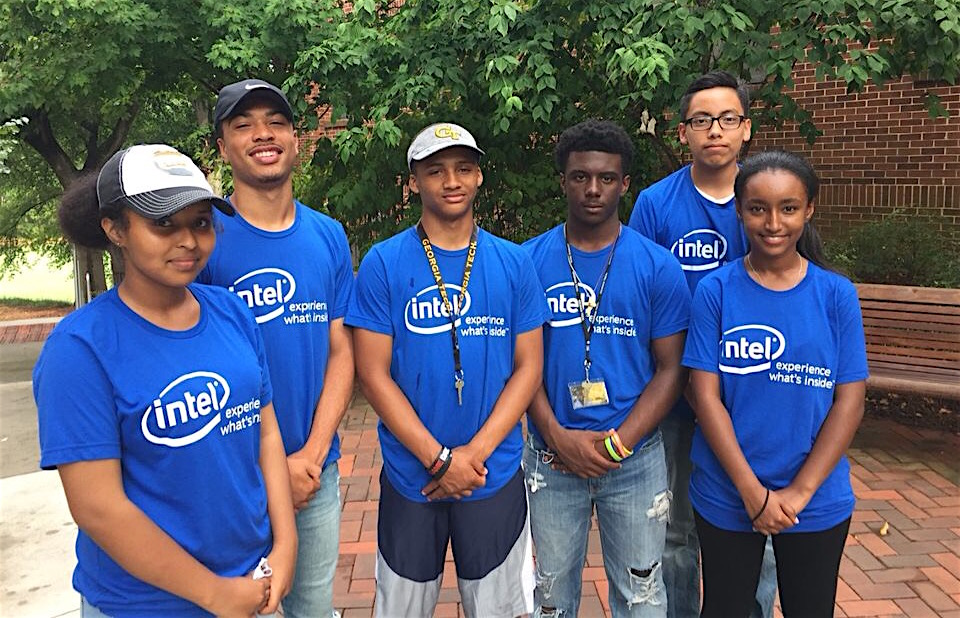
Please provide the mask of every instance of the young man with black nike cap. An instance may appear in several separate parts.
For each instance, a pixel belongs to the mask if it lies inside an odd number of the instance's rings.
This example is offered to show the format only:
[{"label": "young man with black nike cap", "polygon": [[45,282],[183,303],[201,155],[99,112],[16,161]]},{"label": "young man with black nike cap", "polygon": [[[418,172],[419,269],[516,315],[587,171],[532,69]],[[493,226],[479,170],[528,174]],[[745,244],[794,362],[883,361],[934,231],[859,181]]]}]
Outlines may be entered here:
[{"label": "young man with black nike cap", "polygon": [[351,399],[353,386],[353,341],[343,319],[353,282],[351,255],[343,227],[333,219],[309,208],[293,198],[292,173],[298,156],[298,141],[293,122],[293,111],[282,90],[267,82],[250,78],[222,88],[213,114],[220,154],[232,169],[234,193],[228,198],[238,214],[232,218],[218,217],[221,228],[216,249],[199,280],[227,287],[248,303],[264,336],[274,391],[274,401],[287,455],[299,536],[298,564],[292,589],[282,604],[287,618],[314,618],[335,615],[332,605],[332,583],[338,555],[340,518],[337,427]]},{"label": "young man with black nike cap", "polygon": [[368,400],[380,417],[379,434],[383,458],[378,526],[376,616],[432,617],[440,590],[447,544],[452,544],[464,614],[480,618],[512,617],[532,612],[533,569],[528,517],[521,470],[522,438],[519,420],[540,384],[543,358],[541,328],[547,316],[545,300],[530,259],[519,247],[478,228],[473,218],[473,203],[483,179],[478,160],[483,153],[467,129],[451,123],[429,125],[415,137],[407,153],[410,189],[421,196],[423,207],[420,223],[374,246],[362,261],[346,322],[355,329],[358,377]]}]

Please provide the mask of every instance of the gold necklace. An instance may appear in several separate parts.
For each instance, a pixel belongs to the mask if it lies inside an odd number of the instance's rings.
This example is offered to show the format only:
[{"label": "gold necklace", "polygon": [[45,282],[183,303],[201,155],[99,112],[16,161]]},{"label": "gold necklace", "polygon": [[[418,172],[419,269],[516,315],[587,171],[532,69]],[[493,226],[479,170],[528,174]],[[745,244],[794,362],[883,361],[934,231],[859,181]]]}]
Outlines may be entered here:
[{"label": "gold necklace", "polygon": [[[769,289],[774,289],[767,286],[763,278],[755,268],[753,264],[749,253],[745,256],[744,260],[748,268],[755,276],[759,284],[763,287]],[[798,257],[800,258],[800,262],[795,280],[787,289],[791,289],[800,283],[799,282],[802,278],[805,260],[797,253]]]}]

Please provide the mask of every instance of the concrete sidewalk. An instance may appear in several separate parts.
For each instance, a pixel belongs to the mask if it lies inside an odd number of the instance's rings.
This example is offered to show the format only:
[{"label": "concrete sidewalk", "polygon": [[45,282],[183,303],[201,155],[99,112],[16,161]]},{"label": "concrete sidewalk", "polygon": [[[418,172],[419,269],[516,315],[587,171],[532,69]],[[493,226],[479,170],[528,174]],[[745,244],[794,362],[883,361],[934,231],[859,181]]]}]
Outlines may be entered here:
[{"label": "concrete sidewalk", "polygon": [[[76,527],[71,518],[57,473],[53,471],[38,471],[38,452],[36,415],[30,379],[32,368],[41,347],[40,342],[0,343],[0,557],[4,574],[0,581],[0,616],[15,618],[48,618],[64,616],[79,617],[79,596],[71,587],[71,575],[75,565],[74,548]],[[9,341],[3,334],[19,333],[19,341],[46,334],[47,325],[0,323],[0,340]]]},{"label": "concrete sidewalk", "polygon": [[[849,453],[858,501],[841,568],[836,616],[960,618],[960,438],[949,433],[909,428],[890,421],[866,419]],[[30,370],[41,345],[37,343],[0,343],[0,552],[5,576],[0,583],[0,616],[14,618],[48,618],[79,615],[79,597],[71,588],[70,575],[75,564],[73,545],[75,532],[56,472],[37,472],[36,415],[29,383]],[[372,616],[380,460],[376,434],[376,416],[365,402],[359,400],[348,412],[341,427],[343,457],[340,462],[343,501],[340,556],[335,583],[335,604],[346,618]],[[608,616],[607,587],[599,546],[599,535],[595,525],[590,535],[580,616]],[[452,563],[448,562],[436,616],[462,616]],[[882,524],[888,523],[888,534],[880,535]]]}]

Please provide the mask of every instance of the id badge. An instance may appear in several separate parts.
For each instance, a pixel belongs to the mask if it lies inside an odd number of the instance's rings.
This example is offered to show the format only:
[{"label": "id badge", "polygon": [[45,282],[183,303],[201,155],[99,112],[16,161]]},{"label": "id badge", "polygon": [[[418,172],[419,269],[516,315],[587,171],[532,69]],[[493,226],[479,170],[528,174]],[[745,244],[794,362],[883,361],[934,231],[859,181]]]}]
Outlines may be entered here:
[{"label": "id badge", "polygon": [[609,403],[609,399],[605,381],[601,379],[572,382],[567,385],[570,392],[573,408],[576,409],[605,405]]}]

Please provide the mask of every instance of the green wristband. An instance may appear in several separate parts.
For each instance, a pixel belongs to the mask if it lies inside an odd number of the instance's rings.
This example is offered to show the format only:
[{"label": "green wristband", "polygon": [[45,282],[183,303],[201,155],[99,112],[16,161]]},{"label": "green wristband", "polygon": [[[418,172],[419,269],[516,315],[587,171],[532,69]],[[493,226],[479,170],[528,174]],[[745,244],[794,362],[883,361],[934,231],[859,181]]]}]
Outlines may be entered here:
[{"label": "green wristband", "polygon": [[612,443],[612,439],[609,435],[604,441],[604,444],[609,455],[614,462],[621,462],[623,458],[617,453]]}]

